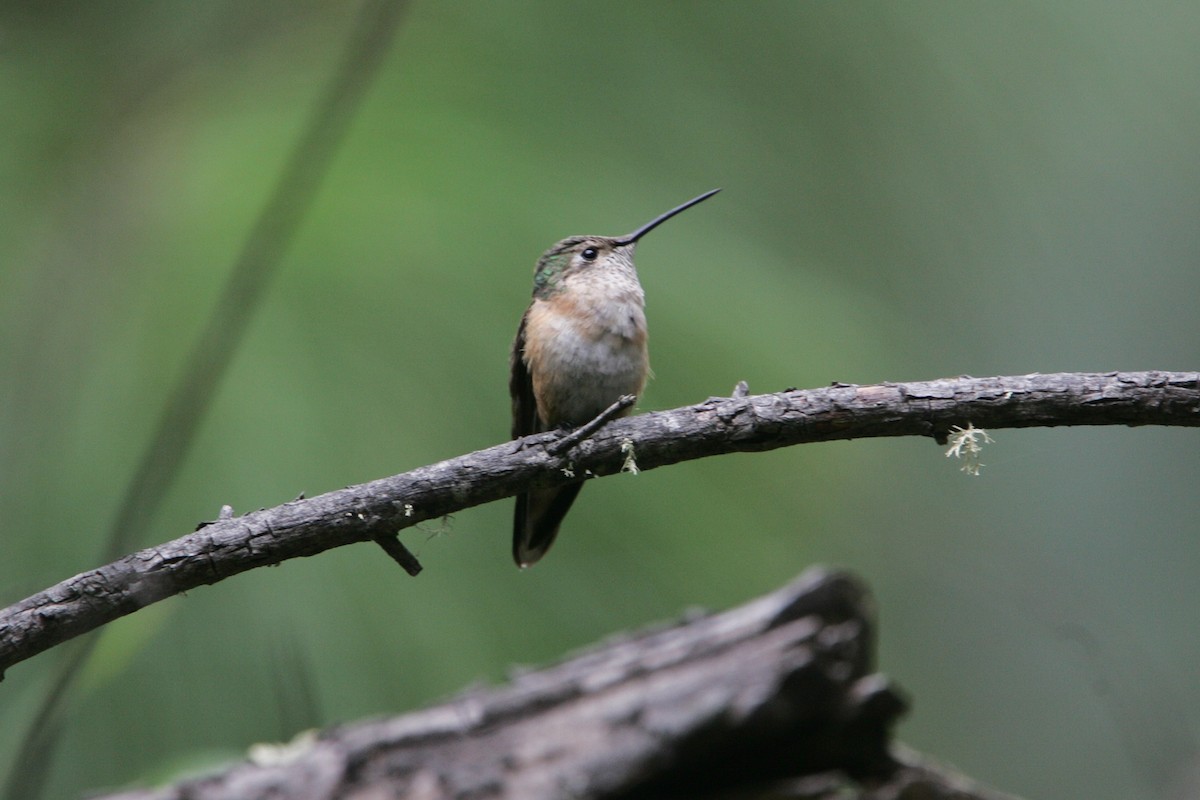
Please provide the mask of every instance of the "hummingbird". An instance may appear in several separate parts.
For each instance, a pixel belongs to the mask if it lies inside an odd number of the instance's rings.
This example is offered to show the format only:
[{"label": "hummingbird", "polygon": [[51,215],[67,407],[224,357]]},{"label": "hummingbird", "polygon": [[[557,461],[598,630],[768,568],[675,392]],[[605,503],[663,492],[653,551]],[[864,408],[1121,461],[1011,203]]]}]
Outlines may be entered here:
[{"label": "hummingbird", "polygon": [[[640,396],[649,373],[644,295],[634,264],[634,250],[640,239],[663,222],[718,193],[716,188],[658,216],[624,237],[572,236],[557,242],[540,257],[535,268],[531,303],[523,315],[511,352],[510,392],[512,401],[512,435],[514,439],[535,433],[581,426],[598,416],[623,395]],[[529,567],[543,557],[555,539],[561,523],[581,489],[582,481],[557,487],[533,490],[517,496],[514,516],[513,557],[519,568]]]}]

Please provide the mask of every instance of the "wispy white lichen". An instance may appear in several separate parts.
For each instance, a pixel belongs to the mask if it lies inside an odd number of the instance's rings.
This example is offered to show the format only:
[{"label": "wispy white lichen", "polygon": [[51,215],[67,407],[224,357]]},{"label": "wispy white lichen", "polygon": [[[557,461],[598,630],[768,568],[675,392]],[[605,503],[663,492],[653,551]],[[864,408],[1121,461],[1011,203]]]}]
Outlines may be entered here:
[{"label": "wispy white lichen", "polygon": [[984,444],[990,444],[994,441],[984,429],[975,428],[972,423],[968,423],[966,428],[955,426],[951,429],[949,439],[950,445],[945,454],[947,458],[952,457],[962,460],[961,471],[973,476],[978,476],[983,465],[979,460]]},{"label": "wispy white lichen", "polygon": [[628,438],[624,438],[621,443],[621,451],[625,456],[621,471],[635,475],[640,472],[636,462],[635,447],[633,440]]},{"label": "wispy white lichen", "polygon": [[430,541],[436,538],[450,535],[452,532],[453,514],[446,514],[439,519],[436,525],[432,525],[428,522],[424,523],[420,523],[414,526],[425,534],[425,541]]},{"label": "wispy white lichen", "polygon": [[251,745],[248,751],[248,760],[257,765],[267,767],[279,767],[295,762],[309,754],[318,740],[317,730],[306,730],[299,733],[289,743],[258,743]]}]

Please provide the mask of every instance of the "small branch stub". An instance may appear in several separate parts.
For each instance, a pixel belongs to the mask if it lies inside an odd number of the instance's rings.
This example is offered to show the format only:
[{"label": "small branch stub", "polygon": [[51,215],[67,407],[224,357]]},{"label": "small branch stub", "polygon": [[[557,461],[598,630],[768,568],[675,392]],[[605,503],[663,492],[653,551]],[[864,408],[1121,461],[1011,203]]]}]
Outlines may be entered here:
[{"label": "small branch stub", "polygon": [[396,534],[379,536],[375,538],[376,543],[400,566],[411,576],[415,577],[422,571],[423,567],[415,556],[399,539]]},{"label": "small branch stub", "polygon": [[623,395],[615,402],[590,421],[547,447],[547,451],[552,455],[557,456],[568,451],[577,444],[589,437],[611,420],[634,405],[637,399],[635,395]]}]

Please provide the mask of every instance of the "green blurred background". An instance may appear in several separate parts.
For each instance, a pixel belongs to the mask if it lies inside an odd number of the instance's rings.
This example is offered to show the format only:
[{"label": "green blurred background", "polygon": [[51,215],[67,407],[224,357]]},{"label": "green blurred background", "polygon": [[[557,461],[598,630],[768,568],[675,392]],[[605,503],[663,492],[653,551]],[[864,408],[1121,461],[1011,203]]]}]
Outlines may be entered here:
[{"label": "green blurred background", "polygon": [[[747,380],[753,391],[952,376],[1200,367],[1195,305],[1200,288],[1200,5],[1077,3],[415,3],[243,342],[144,546],[181,535],[228,503],[241,512],[401,471],[500,442],[508,432],[507,355],[540,251],[568,233],[619,234],[714,185],[722,194],[653,233],[639,248],[655,375],[640,405],[645,411],[698,402]],[[510,502],[470,510],[404,535],[427,569],[414,581],[370,545],[346,548],[197,590],[110,625],[75,691],[45,796],[161,779],[317,725],[416,708],[520,664],[541,664],[608,634],[677,615],[687,606],[727,607],[774,588],[815,562],[846,566],[868,579],[880,603],[880,666],[915,697],[901,738],[996,786],[1031,797],[1178,798],[1181,775],[1200,769],[1200,536],[1200,467],[1195,430],[1101,428],[995,432],[980,479],[962,475],[930,440],[864,440],[705,460],[587,486],[551,556],[523,574],[509,561]],[[243,241],[340,57],[358,6],[336,2],[10,2],[0,12],[0,605],[100,563],[106,529]],[[60,652],[12,668],[0,689],[0,773],[7,773]]]}]

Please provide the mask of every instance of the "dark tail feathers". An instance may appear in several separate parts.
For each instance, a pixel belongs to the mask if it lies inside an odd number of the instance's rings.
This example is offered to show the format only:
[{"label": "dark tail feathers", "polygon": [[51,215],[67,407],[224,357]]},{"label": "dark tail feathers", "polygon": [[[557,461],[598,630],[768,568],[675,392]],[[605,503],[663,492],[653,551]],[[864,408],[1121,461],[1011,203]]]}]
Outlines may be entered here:
[{"label": "dark tail feathers", "polygon": [[536,563],[550,548],[558,532],[560,525],[582,487],[582,482],[549,489],[534,491],[517,496],[514,516],[513,557],[519,567],[524,568]]}]

